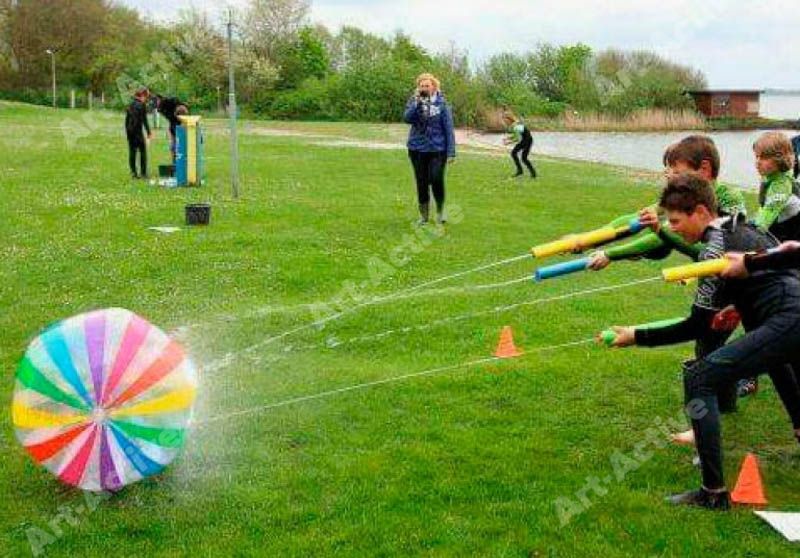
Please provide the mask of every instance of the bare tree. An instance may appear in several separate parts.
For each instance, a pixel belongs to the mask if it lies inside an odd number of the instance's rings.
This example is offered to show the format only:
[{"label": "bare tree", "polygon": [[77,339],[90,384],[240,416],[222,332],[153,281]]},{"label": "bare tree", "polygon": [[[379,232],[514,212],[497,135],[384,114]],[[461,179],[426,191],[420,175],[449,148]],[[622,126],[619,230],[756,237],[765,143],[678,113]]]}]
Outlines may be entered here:
[{"label": "bare tree", "polygon": [[245,38],[249,45],[260,54],[274,61],[281,43],[291,38],[306,24],[310,8],[310,0],[250,0],[243,29]]}]

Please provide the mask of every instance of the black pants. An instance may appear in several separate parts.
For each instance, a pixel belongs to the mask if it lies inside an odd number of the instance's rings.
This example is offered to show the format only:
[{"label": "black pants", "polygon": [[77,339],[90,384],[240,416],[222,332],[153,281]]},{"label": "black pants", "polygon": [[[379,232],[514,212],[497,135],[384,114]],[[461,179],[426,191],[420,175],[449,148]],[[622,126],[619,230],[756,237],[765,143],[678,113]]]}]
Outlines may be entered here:
[{"label": "black pants", "polygon": [[[723,347],[733,332],[729,331],[716,331],[709,329],[703,337],[697,339],[695,346],[695,360],[685,362],[683,366],[687,367],[696,363],[696,359],[700,359]],[[735,381],[724,382],[718,387],[717,392],[718,407],[720,412],[724,414],[732,413],[737,410],[737,403],[738,397],[736,380]]]},{"label": "black pants", "polygon": [[521,159],[533,177],[538,176],[535,169],[529,160],[529,156],[532,145],[532,139],[524,139],[516,144],[512,150],[511,155],[517,170],[517,174],[523,174],[523,169],[521,164],[519,155],[521,154]]},{"label": "black pants", "polygon": [[[147,175],[147,150],[144,136],[128,136],[129,158],[129,165],[131,174],[146,177]],[[138,151],[140,158],[141,173],[137,173],[136,164],[136,157]]]},{"label": "black pants", "polygon": [[[724,486],[719,409],[717,395],[720,386],[745,378],[755,377],[763,370],[767,369],[796,430],[800,427],[800,390],[793,367],[788,362],[800,363],[800,310],[775,313],[759,326],[747,332],[744,336],[713,352],[687,368],[684,373],[684,386],[688,412],[691,418],[702,469],[703,486],[709,489],[716,489]],[[800,306],[800,297],[794,293],[787,296]]]},{"label": "black pants", "polygon": [[409,150],[408,154],[413,166],[417,189],[418,203],[422,205],[430,203],[430,192],[432,191],[438,211],[443,209],[445,200],[445,183],[444,179],[447,160],[446,152],[422,152]]}]

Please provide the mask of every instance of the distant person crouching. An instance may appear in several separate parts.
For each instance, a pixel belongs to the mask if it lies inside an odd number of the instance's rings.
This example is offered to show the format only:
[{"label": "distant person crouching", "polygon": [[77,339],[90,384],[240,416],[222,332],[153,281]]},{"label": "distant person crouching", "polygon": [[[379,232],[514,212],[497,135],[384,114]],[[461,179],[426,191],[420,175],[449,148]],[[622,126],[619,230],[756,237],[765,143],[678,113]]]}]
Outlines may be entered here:
[{"label": "distant person crouching", "polygon": [[511,156],[516,168],[515,178],[524,175],[523,168],[520,162],[520,154],[522,162],[529,171],[531,178],[537,178],[537,174],[536,170],[529,160],[529,156],[533,143],[533,138],[529,129],[522,120],[516,117],[513,113],[505,112],[503,116],[503,120],[506,126],[509,135],[505,142],[507,144],[515,144],[511,152]]}]

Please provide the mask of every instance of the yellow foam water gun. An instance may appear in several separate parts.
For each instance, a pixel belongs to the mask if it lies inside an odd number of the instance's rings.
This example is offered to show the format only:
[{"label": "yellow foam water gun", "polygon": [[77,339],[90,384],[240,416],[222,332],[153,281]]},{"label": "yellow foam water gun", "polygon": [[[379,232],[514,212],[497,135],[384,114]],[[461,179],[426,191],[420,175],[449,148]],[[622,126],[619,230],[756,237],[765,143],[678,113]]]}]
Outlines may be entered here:
[{"label": "yellow foam water gun", "polygon": [[666,268],[661,271],[665,281],[672,282],[684,281],[717,275],[719,275],[727,269],[730,263],[726,258],[719,258],[670,268]]},{"label": "yellow foam water gun", "polygon": [[530,251],[535,258],[543,258],[565,253],[569,253],[588,248],[602,245],[637,233],[644,228],[637,217],[619,227],[607,226],[581,234],[569,235],[555,241],[535,246]]}]

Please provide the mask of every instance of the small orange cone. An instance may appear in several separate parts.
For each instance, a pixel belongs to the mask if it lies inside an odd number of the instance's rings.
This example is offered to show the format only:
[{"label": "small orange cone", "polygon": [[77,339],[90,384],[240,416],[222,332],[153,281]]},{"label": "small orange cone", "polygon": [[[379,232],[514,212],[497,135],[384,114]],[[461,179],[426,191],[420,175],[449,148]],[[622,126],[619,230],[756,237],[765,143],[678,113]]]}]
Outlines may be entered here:
[{"label": "small orange cone", "polygon": [[731,501],[738,504],[767,505],[767,500],[764,493],[757,457],[754,454],[748,453],[744,459],[735,489],[731,494]]},{"label": "small orange cone", "polygon": [[500,358],[514,358],[522,355],[523,353],[515,346],[511,326],[504,326],[501,332],[498,344],[494,356]]}]

